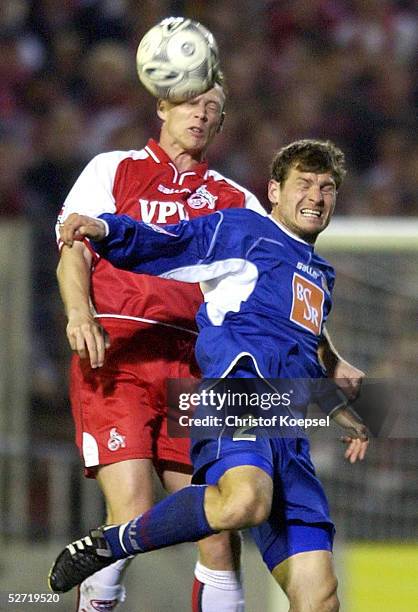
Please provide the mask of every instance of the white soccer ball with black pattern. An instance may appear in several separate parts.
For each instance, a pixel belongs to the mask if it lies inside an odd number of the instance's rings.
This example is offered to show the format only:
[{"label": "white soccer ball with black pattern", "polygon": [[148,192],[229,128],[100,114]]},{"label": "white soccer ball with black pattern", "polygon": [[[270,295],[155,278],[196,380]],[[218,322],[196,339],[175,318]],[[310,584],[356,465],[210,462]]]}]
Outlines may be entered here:
[{"label": "white soccer ball with black pattern", "polygon": [[181,102],[194,97],[208,90],[213,86],[219,66],[219,57],[217,44],[211,32],[199,23],[190,19],[173,17],[165,19],[148,31],[142,39],[139,45],[136,58],[138,75],[141,82],[148,91],[158,98],[168,99],[173,102]]}]

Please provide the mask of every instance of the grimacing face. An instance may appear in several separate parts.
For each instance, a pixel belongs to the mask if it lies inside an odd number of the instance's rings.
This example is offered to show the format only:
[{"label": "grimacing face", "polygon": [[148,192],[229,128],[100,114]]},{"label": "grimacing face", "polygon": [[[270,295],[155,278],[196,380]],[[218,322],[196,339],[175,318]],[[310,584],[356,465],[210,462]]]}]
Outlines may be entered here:
[{"label": "grimacing face", "polygon": [[194,154],[203,154],[209,146],[221,125],[225,98],[224,92],[220,86],[216,85],[213,88],[202,94],[182,103],[172,103],[166,100],[158,100],[157,114],[163,122],[162,135],[169,140],[171,145]]},{"label": "grimacing face", "polygon": [[293,233],[307,242],[314,243],[317,236],[328,226],[335,208],[337,190],[335,181],[330,171],[318,174],[313,172],[305,172],[293,166],[285,180],[281,184],[272,178],[269,183],[268,192],[269,199],[272,205],[272,216]]}]

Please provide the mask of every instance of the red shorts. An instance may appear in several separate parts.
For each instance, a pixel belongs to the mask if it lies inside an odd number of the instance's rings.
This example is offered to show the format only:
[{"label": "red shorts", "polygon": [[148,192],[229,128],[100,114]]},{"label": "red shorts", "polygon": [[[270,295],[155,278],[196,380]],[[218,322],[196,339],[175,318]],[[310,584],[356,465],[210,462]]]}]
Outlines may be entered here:
[{"label": "red shorts", "polygon": [[122,320],[103,319],[103,324],[110,336],[111,346],[107,349],[104,367],[94,369],[90,367],[88,359],[82,360],[76,355],[72,359],[70,386],[70,395],[76,430],[76,442],[84,461],[86,476],[95,477],[95,467],[132,459],[151,458],[158,472],[168,469],[192,474],[189,452],[190,439],[170,438],[167,433],[167,420],[166,379],[198,377],[199,373],[194,357],[195,335],[159,325],[152,325]]}]

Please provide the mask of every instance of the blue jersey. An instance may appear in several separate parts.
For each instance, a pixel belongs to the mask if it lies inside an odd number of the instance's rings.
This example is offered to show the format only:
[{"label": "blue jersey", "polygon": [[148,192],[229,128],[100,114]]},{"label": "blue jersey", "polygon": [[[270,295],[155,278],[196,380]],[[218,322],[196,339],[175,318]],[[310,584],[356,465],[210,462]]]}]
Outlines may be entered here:
[{"label": "blue jersey", "polygon": [[[103,242],[93,243],[97,251],[116,266],[137,272],[190,282],[200,282],[205,301],[198,312],[197,320],[200,331],[196,347],[196,356],[205,378],[256,378],[320,379],[325,375],[316,356],[324,324],[331,308],[331,293],[334,283],[334,272],[331,266],[314,252],[313,246],[296,237],[270,217],[263,217],[249,210],[227,210],[176,225],[162,227],[138,223],[128,217],[108,215],[100,216],[109,225],[109,235]],[[191,454],[194,467],[194,481],[215,484],[228,469],[243,465],[252,465],[265,471],[273,479],[275,495],[269,520],[252,530],[257,544],[271,570],[291,555],[310,550],[331,550],[333,529],[326,498],[309,456],[309,442],[301,436],[271,438],[258,435],[249,440],[224,435],[224,428],[215,439],[206,438],[193,440]],[[320,406],[327,412],[336,407],[341,398],[332,398]]]},{"label": "blue jersey", "polygon": [[105,240],[94,244],[96,251],[118,267],[142,273],[189,282],[200,282],[205,301],[198,312],[197,319],[200,332],[196,348],[198,362],[204,376],[214,378],[225,377],[242,355],[250,355],[260,376],[268,378],[316,378],[324,375],[316,356],[323,326],[331,308],[331,294],[335,277],[333,269],[326,261],[315,253],[312,245],[293,235],[271,217],[264,217],[248,210],[226,210],[209,216],[162,227],[137,222],[128,217],[105,214],[100,217],[109,225],[109,235]]}]

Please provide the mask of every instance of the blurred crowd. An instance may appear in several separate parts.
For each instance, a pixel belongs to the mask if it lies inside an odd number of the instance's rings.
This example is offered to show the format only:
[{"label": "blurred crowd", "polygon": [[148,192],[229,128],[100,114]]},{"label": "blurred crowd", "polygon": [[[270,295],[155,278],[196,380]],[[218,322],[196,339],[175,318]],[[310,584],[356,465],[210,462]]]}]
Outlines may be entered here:
[{"label": "blurred crowd", "polygon": [[0,0],[0,217],[29,219],[33,236],[33,312],[37,375],[34,387],[34,398],[57,397],[57,364],[66,362],[63,337],[65,323],[55,281],[56,253],[53,228],[56,216],[74,180],[91,157],[104,150],[142,148],[149,136],[158,137],[159,127],[155,114],[155,100],[139,85],[135,71],[135,51],[140,38],[156,22],[168,15],[185,15],[201,21],[212,30],[218,42],[228,87],[227,118],[224,129],[209,154],[213,167],[248,187],[264,202],[270,160],[276,148],[298,137],[332,138],[347,153],[349,174],[338,201],[338,215],[418,216],[418,147],[416,139],[417,61],[418,24],[414,0]]}]

